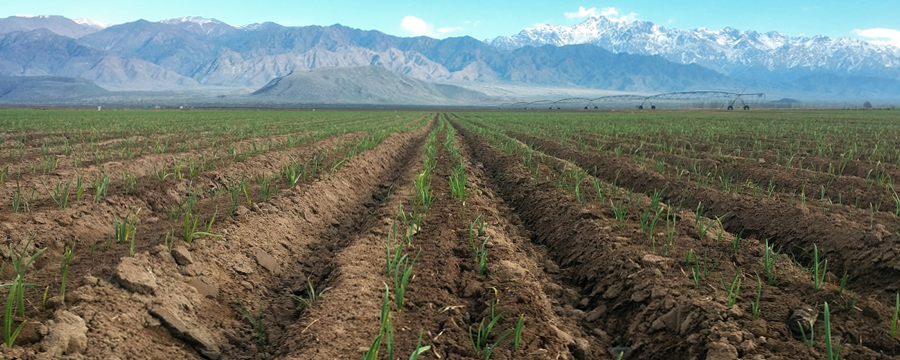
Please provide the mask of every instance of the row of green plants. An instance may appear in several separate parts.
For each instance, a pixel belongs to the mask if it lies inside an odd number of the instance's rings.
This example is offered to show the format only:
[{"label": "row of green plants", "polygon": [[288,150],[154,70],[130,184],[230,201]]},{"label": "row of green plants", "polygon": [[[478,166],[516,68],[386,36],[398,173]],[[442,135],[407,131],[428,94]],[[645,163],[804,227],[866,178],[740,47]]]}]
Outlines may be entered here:
[{"label": "row of green plants", "polygon": [[[716,271],[723,254],[714,261],[708,257],[708,250],[704,249],[702,258],[692,250],[687,251],[685,263],[690,269],[690,277],[699,289],[701,276],[707,278]],[[725,233],[722,221],[725,215],[709,221],[703,218],[703,206],[699,203],[695,212],[694,227],[696,231],[695,236],[702,241],[709,239],[708,232],[714,230],[716,244],[722,243]],[[659,203],[661,190],[657,190],[651,198],[650,205],[637,217],[641,224],[641,229],[651,237],[651,248],[655,225],[663,211]],[[811,275],[813,288],[819,290],[824,287],[827,262],[817,245],[812,248],[811,265],[807,270]],[[730,308],[738,302],[743,273],[739,270],[732,275],[719,274],[726,296],[724,302]],[[766,241],[762,262],[765,277],[771,286],[776,286],[777,272],[775,264],[780,253]],[[837,294],[845,300],[845,306],[851,317],[855,311],[856,296],[845,297],[844,294],[849,276],[845,273],[841,279]],[[750,305],[751,313],[755,318],[761,317],[760,302],[762,291],[762,278],[757,274],[757,284],[754,300]],[[619,204],[610,202],[618,221],[624,220],[628,213],[628,200],[620,200]],[[535,160],[540,157],[543,161],[543,156],[529,147],[522,157],[525,168],[536,166]],[[829,359],[837,358],[839,351],[837,343],[832,344],[830,334],[830,324],[826,324],[826,343]],[[742,235],[739,233],[731,236],[731,248],[736,254],[741,247]],[[557,170],[559,177],[576,178],[577,171],[563,168]],[[676,228],[668,224],[677,220],[670,207],[666,207],[667,230]],[[895,316],[888,331],[893,338],[900,330],[900,325]],[[494,145],[500,148],[511,148],[511,146],[496,143],[504,135],[490,134],[494,141]],[[563,185],[556,187],[572,192],[575,187]],[[898,295],[895,313],[900,313],[900,295]],[[674,214],[681,213],[680,207]],[[830,313],[826,307],[826,317]],[[482,130],[483,134],[490,130]],[[602,193],[598,198],[603,198]]]},{"label": "row of green plants", "polygon": [[[394,302],[390,301],[391,289],[385,281],[384,285],[385,289],[378,332],[361,359],[365,360],[377,360],[383,347],[389,359],[395,359],[395,337],[392,320],[392,309],[401,314],[408,286],[413,277],[413,268],[421,253],[421,249],[412,257],[413,242],[414,236],[421,231],[422,221],[434,200],[431,192],[429,176],[434,169],[436,161],[436,136],[444,127],[442,122],[428,134],[422,159],[423,171],[416,176],[413,186],[414,202],[411,211],[404,211],[402,201],[398,204],[398,209],[385,243],[385,275],[393,283]],[[421,330],[419,339],[409,358],[413,360],[432,347],[422,344]]]}]

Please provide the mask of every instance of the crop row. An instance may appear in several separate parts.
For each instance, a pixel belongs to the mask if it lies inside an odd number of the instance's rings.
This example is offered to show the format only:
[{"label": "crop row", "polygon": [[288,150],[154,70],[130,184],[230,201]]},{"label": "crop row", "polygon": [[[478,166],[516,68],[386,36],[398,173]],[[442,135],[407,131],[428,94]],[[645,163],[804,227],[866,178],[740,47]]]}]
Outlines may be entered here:
[{"label": "crop row", "polygon": [[[754,281],[754,294],[750,296],[739,296],[741,282],[747,278],[747,269],[724,269],[720,261],[727,252],[739,257],[739,250],[750,246],[756,249],[759,243],[753,239],[743,239],[741,233],[733,234],[724,231],[725,227],[720,218],[708,219],[702,216],[705,211],[699,204],[692,215],[680,205],[676,207],[663,204],[661,189],[651,194],[649,204],[640,200],[645,195],[631,192],[600,192],[592,198],[598,202],[597,206],[610,208],[606,212],[614,218],[616,232],[627,236],[626,224],[632,221],[640,225],[640,233],[645,234],[651,252],[667,256],[675,254],[672,250],[674,244],[682,244],[693,248],[687,249],[681,246],[682,269],[688,273],[691,282],[698,291],[713,272],[720,272],[724,277],[722,283],[722,303],[730,309],[740,297],[752,301],[747,307],[755,319],[761,315],[760,299],[764,290],[761,281]],[[597,181],[589,176],[578,175],[589,171],[576,168],[570,170],[549,164],[541,175],[535,175],[534,170],[527,170],[533,180],[568,191],[577,204],[592,200],[579,196],[578,184]],[[495,147],[522,159],[523,168],[537,162],[544,163],[550,158],[499,132],[468,125],[469,130],[477,132],[493,143]],[[775,262],[779,254],[767,243],[757,261],[769,284],[773,286],[792,288],[794,280],[785,281],[778,275],[795,277],[797,263],[787,262]],[[843,304],[843,317],[854,317],[859,297],[846,291],[848,280],[846,275],[841,279],[839,287],[830,288],[826,302]],[[824,274],[827,263],[820,251],[813,251],[812,265],[807,269],[813,293],[823,290]],[[661,213],[666,224],[665,231],[659,234],[669,239],[663,246],[655,248],[654,229]],[[811,323],[793,330],[799,336],[804,329],[808,336],[811,332]],[[884,346],[881,340],[874,340],[869,346],[876,348]],[[826,342],[832,341],[829,336],[830,326],[825,326]],[[699,241],[702,245],[703,251],[693,250]],[[528,194],[532,192],[518,189],[515,194]],[[883,313],[888,311],[884,305],[876,304]],[[885,329],[896,329],[895,320]],[[574,264],[587,264],[586,260],[575,260]],[[831,355],[836,354],[827,343],[828,351]],[[596,276],[594,272],[588,272],[586,276]],[[573,223],[562,226],[577,227]],[[689,238],[684,236],[692,232],[693,236]],[[778,318],[777,313],[768,316]],[[559,185],[568,182],[574,185]],[[588,284],[594,281],[585,279]]]}]

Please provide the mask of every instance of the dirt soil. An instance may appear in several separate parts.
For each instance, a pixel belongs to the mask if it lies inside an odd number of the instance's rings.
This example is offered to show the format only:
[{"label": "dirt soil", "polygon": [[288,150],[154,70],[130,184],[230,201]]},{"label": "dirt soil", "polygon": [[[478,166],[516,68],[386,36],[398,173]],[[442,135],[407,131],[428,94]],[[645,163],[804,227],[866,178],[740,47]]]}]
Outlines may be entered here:
[{"label": "dirt soil", "polygon": [[[28,255],[47,248],[27,270],[26,281],[41,285],[27,288],[25,294],[25,327],[12,348],[0,344],[0,359],[360,359],[378,334],[386,285],[395,304],[394,279],[385,268],[386,241],[397,243],[398,215],[415,209],[414,183],[422,172],[428,135],[443,123],[452,124],[468,178],[465,202],[453,196],[448,183],[455,162],[444,145],[447,128],[436,133],[436,167],[428,176],[434,201],[402,250],[416,262],[403,305],[392,308],[396,358],[408,358],[420,340],[431,348],[418,359],[483,359],[485,354],[471,345],[470,330],[498,318],[487,342],[498,344],[490,359],[613,359],[621,352],[624,359],[823,359],[823,303],[831,304],[832,335],[840,342],[843,359],[891,359],[900,357],[900,342],[889,335],[894,292],[900,289],[898,220],[884,211],[874,216],[844,206],[828,214],[780,199],[761,199],[702,186],[693,181],[653,171],[596,149],[581,149],[520,132],[507,134],[523,144],[533,144],[544,156],[545,171],[537,178],[522,163],[521,153],[504,153],[493,141],[471,130],[464,117],[437,114],[422,128],[392,134],[373,149],[357,153],[339,167],[323,171],[291,188],[279,179],[280,190],[268,200],[260,199],[261,183],[251,182],[248,199],[231,215],[227,195],[213,196],[214,190],[240,174],[254,179],[279,173],[292,159],[311,159],[330,149],[324,163],[341,159],[363,134],[351,132],[285,151],[261,154],[199,173],[191,179],[157,181],[148,173],[134,192],[116,187],[99,203],[88,196],[62,210],[48,197],[36,197],[30,212],[13,213],[5,204],[0,214],[4,282],[14,281],[8,244],[17,252],[34,236]],[[664,257],[640,227],[638,214],[657,190],[675,222],[673,249]],[[561,165],[587,170],[588,182],[623,188],[602,201],[592,192],[583,202],[554,185]],[[182,219],[169,219],[168,211],[185,200],[196,185],[205,189],[194,207],[202,225],[216,216],[209,233],[189,243],[182,241]],[[129,244],[108,240],[114,222],[141,208],[132,257]],[[813,243],[827,250],[828,272],[823,289],[815,290],[806,268]],[[147,169],[173,156],[169,154],[87,166],[92,177],[108,169]],[[806,183],[798,172],[731,162],[735,171],[769,171],[787,186]],[[815,343],[808,348],[791,327],[800,309],[814,319]],[[776,261],[777,281],[767,282],[762,261],[766,239],[784,252]],[[627,199],[625,188],[643,194],[620,225],[608,202]],[[75,242],[74,259],[69,267],[65,300],[61,299],[60,257]],[[25,178],[28,187],[72,175],[67,165],[50,174]],[[693,211],[700,202],[706,210],[702,220],[713,228],[707,237],[697,236]],[[693,282],[693,265],[684,261],[689,250],[712,268]],[[472,244],[487,250],[487,272],[480,275]],[[742,284],[731,307],[725,282],[737,276]],[[510,334],[521,317],[525,326],[517,349]],[[26,153],[39,154],[41,134],[33,134]],[[757,296],[757,274],[761,277],[758,318],[751,308]],[[850,285],[840,295],[838,282],[846,269]],[[195,158],[209,149],[195,149],[174,155]],[[6,182],[0,195],[12,197],[15,184]],[[294,299],[309,299],[314,292],[322,297],[310,306]],[[651,233],[660,241],[666,236],[664,224]],[[854,178],[844,180],[848,187],[865,186]],[[743,236],[736,252],[731,244],[738,232]],[[483,219],[482,233],[469,228]],[[721,228],[712,220],[721,215]]]}]

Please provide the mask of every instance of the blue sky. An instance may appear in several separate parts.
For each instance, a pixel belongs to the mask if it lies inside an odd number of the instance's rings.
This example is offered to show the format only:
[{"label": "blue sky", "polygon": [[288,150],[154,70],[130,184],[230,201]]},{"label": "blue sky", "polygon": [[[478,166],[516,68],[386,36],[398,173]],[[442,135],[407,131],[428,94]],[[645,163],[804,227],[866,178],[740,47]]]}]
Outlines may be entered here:
[{"label": "blue sky", "polygon": [[862,35],[878,36],[881,41],[893,41],[900,47],[900,6],[896,0],[815,1],[811,0],[766,0],[727,2],[708,0],[678,1],[654,0],[622,0],[595,2],[575,1],[474,1],[470,0],[444,1],[402,1],[394,0],[372,1],[325,0],[315,1],[261,0],[252,2],[231,0],[201,1],[167,0],[139,1],[115,0],[56,0],[26,1],[0,0],[0,17],[16,15],[61,15],[71,18],[89,18],[109,24],[116,24],[133,21],[141,18],[154,21],[172,17],[192,15],[213,18],[238,26],[256,22],[273,21],[287,26],[328,25],[338,23],[355,28],[379,30],[389,34],[404,36],[423,34],[439,37],[468,35],[480,39],[513,34],[534,24],[573,25],[585,20],[579,14],[584,15],[604,13],[650,21],[669,27],[683,29],[706,28],[714,31],[729,26],[743,30],[778,31],[791,36],[827,35],[833,37],[854,37],[869,40],[878,39]]}]

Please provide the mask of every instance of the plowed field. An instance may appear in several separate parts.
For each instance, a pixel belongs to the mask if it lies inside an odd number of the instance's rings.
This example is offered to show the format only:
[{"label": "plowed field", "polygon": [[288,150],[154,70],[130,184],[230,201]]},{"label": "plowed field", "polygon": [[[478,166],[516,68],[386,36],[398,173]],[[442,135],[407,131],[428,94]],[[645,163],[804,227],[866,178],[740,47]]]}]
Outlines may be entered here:
[{"label": "plowed field", "polygon": [[900,284],[900,201],[892,181],[900,175],[900,129],[892,112],[856,112],[480,113],[233,111],[75,111],[1,110],[0,115],[0,215],[4,343],[0,358],[22,359],[404,359],[532,359],[824,359],[830,351],[844,359],[891,359],[900,357],[896,306]]}]

